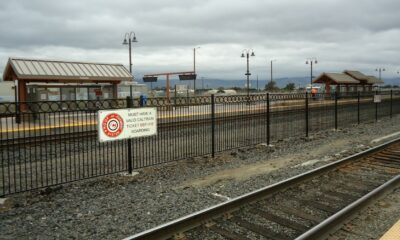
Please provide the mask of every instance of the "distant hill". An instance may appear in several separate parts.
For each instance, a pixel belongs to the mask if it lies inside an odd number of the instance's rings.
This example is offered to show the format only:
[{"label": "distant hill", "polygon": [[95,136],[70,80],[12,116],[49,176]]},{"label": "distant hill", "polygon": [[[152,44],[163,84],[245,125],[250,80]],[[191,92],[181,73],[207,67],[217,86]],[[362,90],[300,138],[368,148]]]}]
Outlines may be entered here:
[{"label": "distant hill", "polygon": [[[217,88],[221,87],[228,88],[237,87],[244,88],[246,85],[246,80],[233,80],[211,79],[196,79],[196,88],[201,89],[203,85],[205,89],[206,88]],[[290,83],[295,83],[296,86],[304,86],[309,83],[309,78],[303,77],[296,78],[280,78],[274,80],[279,87],[283,87]],[[180,85],[188,85],[193,86],[193,81],[181,81],[177,79],[169,80],[172,88],[175,84]],[[159,79],[158,81],[153,83],[153,88],[158,87],[165,87],[166,81],[165,79]],[[258,80],[258,88],[263,89],[269,80]],[[250,85],[253,89],[257,87],[257,81],[252,79],[250,81]],[[145,83],[148,84],[150,87],[150,83]],[[143,83],[141,80],[139,83]]]},{"label": "distant hill", "polygon": [[[204,88],[217,88],[221,87],[226,88],[238,87],[243,88],[246,86],[246,80],[232,80],[214,79],[210,79],[208,78],[203,80],[198,78],[196,81],[196,88],[200,90],[204,84]],[[289,77],[287,78],[278,78],[274,80],[280,88],[284,87],[289,83],[294,83],[296,87],[304,87],[310,83],[310,77]],[[193,88],[193,81],[181,81],[177,79],[173,79],[169,81],[172,89],[175,84],[180,85],[190,85],[191,88]],[[384,80],[384,85],[400,85],[400,78],[388,78]],[[153,88],[158,87],[165,87],[166,83],[166,79],[159,79],[158,81],[153,83]],[[263,80],[259,79],[258,84],[259,89],[263,89],[269,80]],[[250,83],[251,88],[257,88],[257,81],[251,78]],[[139,83],[143,83],[140,78]],[[146,84],[150,87],[150,82]]]}]

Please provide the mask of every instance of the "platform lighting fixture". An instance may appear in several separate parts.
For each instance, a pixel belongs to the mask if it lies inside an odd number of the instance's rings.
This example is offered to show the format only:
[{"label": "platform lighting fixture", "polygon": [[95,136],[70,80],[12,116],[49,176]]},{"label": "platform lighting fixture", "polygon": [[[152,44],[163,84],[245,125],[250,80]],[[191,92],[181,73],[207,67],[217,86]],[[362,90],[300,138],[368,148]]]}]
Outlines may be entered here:
[{"label": "platform lighting fixture", "polygon": [[375,71],[379,72],[379,80],[381,80],[381,75],[383,71],[386,71],[385,68],[376,68]]},{"label": "platform lighting fixture", "polygon": [[[129,70],[132,76],[133,76],[132,71],[132,47],[131,43],[134,42],[138,42],[136,38],[135,34],[132,30],[132,32],[126,33],[122,44],[125,45],[129,45]],[[130,85],[130,96],[132,99],[133,95],[132,90],[132,85]],[[132,80],[133,82],[133,79]]]},{"label": "platform lighting fixture", "polygon": [[313,64],[317,64],[318,62],[318,60],[314,57],[310,58],[307,58],[305,63],[308,65],[309,63],[310,65],[311,72],[310,75],[310,84],[312,88],[313,72]]},{"label": "platform lighting fixture", "polygon": [[249,58],[250,56],[253,57],[255,56],[254,50],[252,49],[244,49],[242,52],[241,56],[242,58],[246,57],[247,63],[247,70],[245,74],[247,77],[247,94],[248,102],[250,99],[249,78],[249,77],[251,74],[249,71]]}]

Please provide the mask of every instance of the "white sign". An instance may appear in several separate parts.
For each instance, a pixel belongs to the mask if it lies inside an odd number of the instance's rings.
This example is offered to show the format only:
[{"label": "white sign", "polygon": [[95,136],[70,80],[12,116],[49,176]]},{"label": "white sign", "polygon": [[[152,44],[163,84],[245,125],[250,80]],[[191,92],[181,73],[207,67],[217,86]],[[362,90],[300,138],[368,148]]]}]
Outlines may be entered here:
[{"label": "white sign", "polygon": [[106,110],[102,110],[98,111],[98,131],[99,141],[102,142],[133,138],[157,135],[157,112],[156,108],[138,108],[136,109],[124,109]]},{"label": "white sign", "polygon": [[374,95],[374,103],[380,103],[381,101],[381,95]]}]

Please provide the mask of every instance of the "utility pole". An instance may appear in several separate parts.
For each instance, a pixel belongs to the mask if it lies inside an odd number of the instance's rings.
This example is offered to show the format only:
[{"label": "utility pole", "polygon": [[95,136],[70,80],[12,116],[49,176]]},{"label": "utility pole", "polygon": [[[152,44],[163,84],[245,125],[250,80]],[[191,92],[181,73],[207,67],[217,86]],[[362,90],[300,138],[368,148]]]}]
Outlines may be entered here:
[{"label": "utility pole", "polygon": [[271,60],[270,63],[270,81],[272,85],[273,77],[273,60]]},{"label": "utility pole", "polygon": [[257,76],[257,93],[259,90],[259,80],[258,82],[259,78],[258,80],[258,74]]},{"label": "utility pole", "polygon": [[[201,47],[197,47],[193,48],[193,71],[196,76],[196,49],[198,49]],[[194,94],[196,91],[196,79],[195,77],[193,84]]]}]

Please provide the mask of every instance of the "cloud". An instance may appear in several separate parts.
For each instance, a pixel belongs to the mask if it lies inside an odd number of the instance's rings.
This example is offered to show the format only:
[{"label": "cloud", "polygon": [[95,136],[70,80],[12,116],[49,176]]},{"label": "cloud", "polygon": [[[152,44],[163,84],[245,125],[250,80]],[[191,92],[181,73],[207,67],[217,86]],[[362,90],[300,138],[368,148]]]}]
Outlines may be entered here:
[{"label": "cloud", "polygon": [[202,0],[186,1],[180,0],[158,1],[121,0],[109,1],[72,0],[63,2],[47,0],[17,0],[0,2],[0,27],[2,34],[0,41],[0,71],[2,71],[9,56],[61,59],[82,61],[115,62],[128,64],[127,47],[121,44],[126,32],[135,31],[138,41],[133,46],[134,72],[139,75],[146,73],[192,69],[193,47],[201,46],[197,53],[198,74],[208,77],[235,79],[244,79],[245,61],[239,56],[244,48],[253,48],[256,54],[250,61],[250,67],[254,77],[258,74],[260,78],[268,79],[269,75],[269,59],[277,58],[274,71],[277,77],[304,76],[309,75],[309,66],[304,64],[306,57],[317,57],[320,61],[315,68],[316,74],[325,71],[341,71],[345,69],[357,69],[372,75],[376,67],[387,67],[386,76],[394,75],[400,68],[399,64],[400,16],[397,11],[400,6],[400,2],[393,0],[374,1],[370,0],[357,0],[353,1],[337,0],[318,1],[314,0],[249,1]]}]

